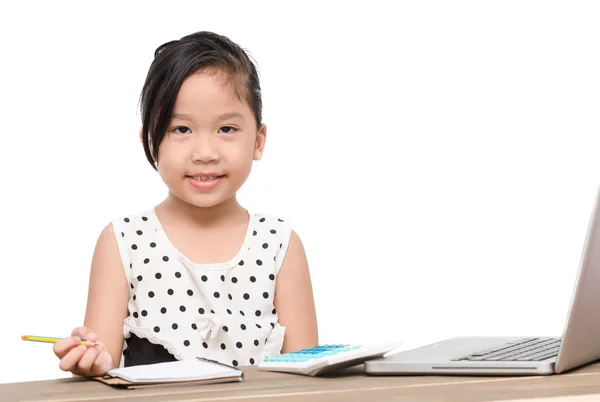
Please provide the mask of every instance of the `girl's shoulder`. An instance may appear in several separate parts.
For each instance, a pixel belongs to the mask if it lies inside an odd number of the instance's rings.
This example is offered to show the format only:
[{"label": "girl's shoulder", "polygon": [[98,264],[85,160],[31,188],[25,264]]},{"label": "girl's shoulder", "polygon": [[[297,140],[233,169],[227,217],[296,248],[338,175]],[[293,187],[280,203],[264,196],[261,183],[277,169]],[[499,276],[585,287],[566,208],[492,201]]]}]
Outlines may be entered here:
[{"label": "girl's shoulder", "polygon": [[259,228],[262,233],[267,233],[273,235],[278,233],[289,236],[292,228],[291,222],[284,215],[276,215],[259,212],[249,212],[250,216],[250,220],[249,225],[254,225],[258,231]]},{"label": "girl's shoulder", "polygon": [[111,219],[110,223],[112,224],[115,231],[119,228],[129,226],[135,226],[141,224],[148,224],[148,222],[152,222],[153,217],[155,217],[153,208],[133,213],[128,213],[115,216]]}]

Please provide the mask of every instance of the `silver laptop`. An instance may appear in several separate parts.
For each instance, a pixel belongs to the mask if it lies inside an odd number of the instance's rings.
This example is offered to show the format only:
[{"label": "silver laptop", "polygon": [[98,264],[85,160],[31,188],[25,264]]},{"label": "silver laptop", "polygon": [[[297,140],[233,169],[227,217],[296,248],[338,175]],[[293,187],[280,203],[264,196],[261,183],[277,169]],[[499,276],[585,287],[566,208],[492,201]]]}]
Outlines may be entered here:
[{"label": "silver laptop", "polygon": [[458,337],[414,349],[385,356],[365,363],[365,372],[374,375],[440,375],[444,374],[459,375],[537,375],[558,374],[583,365],[600,360],[600,188],[597,193],[586,236],[576,281],[562,337]]}]

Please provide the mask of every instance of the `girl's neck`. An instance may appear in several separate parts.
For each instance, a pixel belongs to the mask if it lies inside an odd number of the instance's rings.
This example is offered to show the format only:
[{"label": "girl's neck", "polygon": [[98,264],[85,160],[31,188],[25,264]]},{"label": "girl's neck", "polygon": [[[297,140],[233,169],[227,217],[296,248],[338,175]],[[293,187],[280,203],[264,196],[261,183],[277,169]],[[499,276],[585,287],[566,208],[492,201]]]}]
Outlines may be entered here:
[{"label": "girl's neck", "polygon": [[188,204],[169,192],[168,197],[155,208],[156,214],[168,220],[184,221],[193,226],[209,227],[226,223],[233,223],[240,220],[247,221],[248,217],[248,212],[239,203],[235,195],[229,199],[217,205],[210,207],[198,207]]}]

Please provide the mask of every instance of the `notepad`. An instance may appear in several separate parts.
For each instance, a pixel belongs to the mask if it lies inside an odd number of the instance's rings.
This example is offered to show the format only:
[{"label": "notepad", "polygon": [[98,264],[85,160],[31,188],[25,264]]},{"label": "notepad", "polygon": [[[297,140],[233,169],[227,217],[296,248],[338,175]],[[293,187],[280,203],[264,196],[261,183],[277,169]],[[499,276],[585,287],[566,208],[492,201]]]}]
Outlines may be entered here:
[{"label": "notepad", "polygon": [[193,384],[206,384],[243,381],[244,376],[243,371],[237,368],[211,360],[202,358],[195,359],[134,366],[111,369],[104,376],[94,377],[97,380],[113,386],[131,388],[154,386]]}]

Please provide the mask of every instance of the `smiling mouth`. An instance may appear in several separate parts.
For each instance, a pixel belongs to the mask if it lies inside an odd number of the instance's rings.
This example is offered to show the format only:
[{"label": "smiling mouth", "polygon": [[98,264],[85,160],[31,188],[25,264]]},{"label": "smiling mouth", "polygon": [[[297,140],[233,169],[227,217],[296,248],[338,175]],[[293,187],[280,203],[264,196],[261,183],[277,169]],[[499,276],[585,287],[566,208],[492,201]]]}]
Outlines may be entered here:
[{"label": "smiling mouth", "polygon": [[199,182],[208,182],[225,177],[225,175],[213,175],[211,176],[187,176],[187,177]]}]

